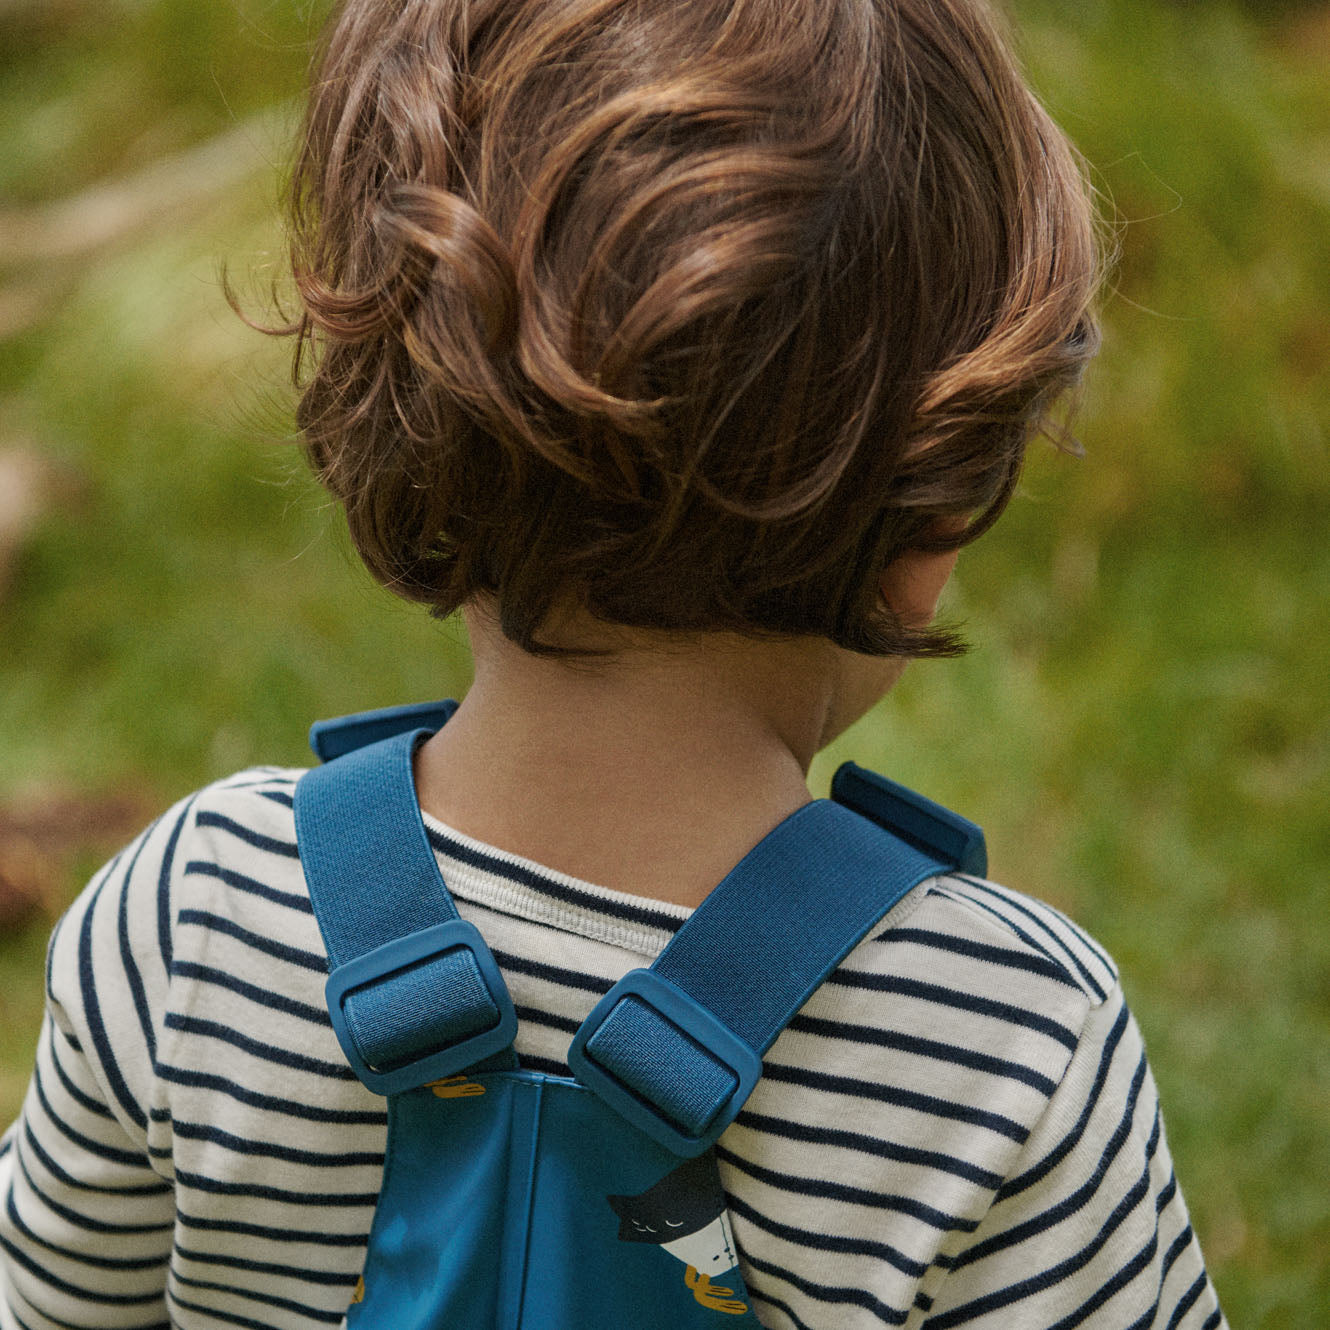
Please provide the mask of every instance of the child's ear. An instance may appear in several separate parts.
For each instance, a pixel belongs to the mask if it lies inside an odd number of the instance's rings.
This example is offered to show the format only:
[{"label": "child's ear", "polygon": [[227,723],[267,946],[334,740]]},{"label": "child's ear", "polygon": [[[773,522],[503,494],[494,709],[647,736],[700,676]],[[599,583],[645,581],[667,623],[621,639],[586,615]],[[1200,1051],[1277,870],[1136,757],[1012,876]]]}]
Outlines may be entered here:
[{"label": "child's ear", "polygon": [[908,627],[919,628],[926,626],[934,617],[939,599],[958,558],[959,550],[939,552],[908,551],[889,565],[880,577],[880,587],[887,604],[898,618]]},{"label": "child's ear", "polygon": [[[901,555],[886,568],[880,579],[881,592],[888,606],[907,627],[925,627],[934,617],[939,599],[957,561],[959,550],[932,551],[912,550]],[[959,535],[968,524],[968,516],[939,518],[933,529],[937,535],[950,538]]]}]

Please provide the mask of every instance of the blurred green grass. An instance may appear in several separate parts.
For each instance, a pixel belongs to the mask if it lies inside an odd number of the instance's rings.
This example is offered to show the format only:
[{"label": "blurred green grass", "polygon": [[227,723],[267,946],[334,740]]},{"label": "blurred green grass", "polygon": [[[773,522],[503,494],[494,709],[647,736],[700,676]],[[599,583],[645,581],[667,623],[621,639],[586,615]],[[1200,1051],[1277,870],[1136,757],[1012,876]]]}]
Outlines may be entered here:
[{"label": "blurred green grass", "polygon": [[[1106,306],[1106,343],[1077,425],[1085,460],[1036,449],[1020,497],[997,530],[964,556],[947,605],[977,646],[965,660],[914,666],[895,695],[817,762],[815,785],[852,754],[968,812],[988,828],[996,876],[1067,908],[1114,951],[1150,1046],[1180,1175],[1232,1325],[1271,1328],[1330,1324],[1330,886],[1330,551],[1330,312],[1330,9],[1286,4],[1258,11],[1168,0],[1025,0],[1016,9],[1021,46],[1035,83],[1090,159],[1123,253]],[[55,500],[19,552],[0,610],[0,805],[131,790],[150,808],[248,762],[303,763],[303,732],[312,716],[463,690],[470,670],[460,633],[378,592],[348,553],[338,518],[306,478],[291,443],[283,347],[247,330],[224,305],[217,274],[224,261],[258,312],[282,245],[274,222],[281,134],[252,114],[290,101],[303,73],[310,12],[267,0],[198,7],[183,0],[65,1],[0,10],[0,229],[30,236],[54,203],[240,127],[241,163],[213,194],[154,198],[137,222],[96,246],[0,263],[0,447],[25,445],[56,465]],[[49,919],[0,940],[0,1119],[17,1110],[39,1015],[42,941]],[[57,859],[59,900],[70,896],[92,862],[86,844]]]}]

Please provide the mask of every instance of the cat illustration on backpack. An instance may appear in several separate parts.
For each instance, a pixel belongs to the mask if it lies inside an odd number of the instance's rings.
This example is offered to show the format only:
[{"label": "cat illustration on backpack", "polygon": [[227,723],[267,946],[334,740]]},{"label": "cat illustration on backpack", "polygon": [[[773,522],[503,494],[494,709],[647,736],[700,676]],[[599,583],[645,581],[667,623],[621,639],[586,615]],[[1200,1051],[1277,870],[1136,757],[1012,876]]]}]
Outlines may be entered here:
[{"label": "cat illustration on backpack", "polygon": [[700,1305],[732,1315],[748,1312],[747,1304],[733,1296],[732,1288],[712,1283],[712,1279],[736,1267],[739,1261],[727,1210],[712,1156],[702,1155],[681,1164],[645,1191],[635,1196],[609,1195],[606,1200],[620,1220],[618,1235],[620,1241],[656,1244],[684,1263],[686,1283]]}]

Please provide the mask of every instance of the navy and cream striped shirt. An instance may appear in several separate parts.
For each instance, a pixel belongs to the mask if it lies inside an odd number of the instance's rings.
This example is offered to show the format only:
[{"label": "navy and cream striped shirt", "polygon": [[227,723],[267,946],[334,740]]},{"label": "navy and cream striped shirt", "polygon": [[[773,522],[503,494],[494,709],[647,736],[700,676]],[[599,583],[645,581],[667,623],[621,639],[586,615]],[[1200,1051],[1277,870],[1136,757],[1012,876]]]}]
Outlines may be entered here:
[{"label": "navy and cream striped shirt", "polygon": [[[951,875],[918,886],[857,946],[769,1050],[761,1083],[717,1148],[744,1276],[760,1321],[783,1330],[876,1330],[880,1327],[993,1330],[1214,1330],[1225,1325],[1173,1173],[1145,1054],[1110,961],[1091,939],[1051,908],[990,883]],[[165,815],[95,878],[56,929],[48,964],[49,1010],[23,1115],[0,1142],[0,1327],[6,1330],[180,1326],[305,1330],[340,1325],[357,1281],[383,1172],[385,1106],[352,1076],[332,1033],[321,996],[327,963],[294,845],[291,772],[257,768],[211,786]],[[497,957],[521,1018],[516,1051],[529,1068],[563,1074],[570,1034],[622,973],[652,960],[687,916],[686,909],[597,888],[488,848],[430,821],[430,836],[462,916],[479,926]]]}]

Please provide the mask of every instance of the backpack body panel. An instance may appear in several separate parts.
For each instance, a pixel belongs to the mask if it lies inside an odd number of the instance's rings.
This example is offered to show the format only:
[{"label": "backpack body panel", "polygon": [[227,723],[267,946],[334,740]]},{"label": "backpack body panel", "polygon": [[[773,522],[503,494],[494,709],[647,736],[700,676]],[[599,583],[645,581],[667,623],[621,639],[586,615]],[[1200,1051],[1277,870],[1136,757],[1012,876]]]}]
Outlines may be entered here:
[{"label": "backpack body panel", "polygon": [[469,1073],[390,1097],[387,1162],[363,1276],[363,1298],[348,1314],[347,1329],[387,1325],[406,1330],[545,1330],[549,1327],[620,1330],[630,1305],[634,1330],[759,1330],[748,1301],[713,1153],[685,1161],[637,1129],[575,1081],[527,1071]]}]

